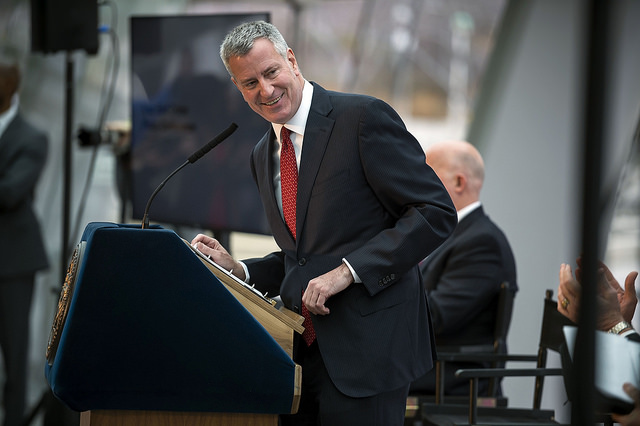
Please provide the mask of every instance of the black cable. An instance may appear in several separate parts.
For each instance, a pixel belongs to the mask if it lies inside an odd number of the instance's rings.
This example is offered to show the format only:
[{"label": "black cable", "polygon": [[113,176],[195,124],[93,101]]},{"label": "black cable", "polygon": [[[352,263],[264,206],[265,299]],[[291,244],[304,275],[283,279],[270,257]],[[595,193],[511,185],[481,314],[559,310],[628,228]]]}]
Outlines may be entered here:
[{"label": "black cable", "polygon": [[[109,27],[101,26],[98,30],[103,33],[107,33],[110,37],[112,54],[108,59],[106,70],[111,69],[109,77],[104,80],[101,91],[100,105],[96,128],[99,135],[104,126],[114,95],[120,61],[119,41],[116,33],[117,25],[117,8],[115,3],[110,0],[98,1],[98,6],[106,5],[112,7],[111,18],[111,24]],[[74,232],[71,242],[79,240],[81,221],[87,201],[90,187],[92,183],[98,151],[100,144],[94,145],[84,187],[76,215]],[[73,247],[70,243],[67,247]]]},{"label": "black cable", "polygon": [[[117,5],[111,0],[104,0],[97,3],[100,5],[109,5],[112,9],[111,15],[112,21],[110,27],[102,28],[104,27],[98,28],[102,32],[107,31],[111,38],[112,48],[112,63],[110,87],[106,84],[107,80],[106,79],[103,85],[101,103],[106,95],[106,101],[104,101],[101,113],[98,119],[98,124],[104,125],[108,111],[109,111],[115,92],[115,82],[116,82],[119,69],[120,56],[119,51],[119,44],[117,34]],[[101,126],[97,129],[100,130]]]}]

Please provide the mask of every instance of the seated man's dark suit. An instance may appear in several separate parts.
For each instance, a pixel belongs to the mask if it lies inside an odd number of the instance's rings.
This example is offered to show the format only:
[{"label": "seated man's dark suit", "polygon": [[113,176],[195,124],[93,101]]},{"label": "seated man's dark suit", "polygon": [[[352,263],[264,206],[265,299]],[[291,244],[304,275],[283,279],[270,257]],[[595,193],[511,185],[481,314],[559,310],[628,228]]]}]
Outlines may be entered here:
[{"label": "seated man's dark suit", "polygon": [[[484,212],[481,205],[461,220],[450,238],[438,249],[420,264],[434,328],[436,343],[436,347],[474,345],[485,344],[492,347],[498,300],[501,283],[508,282],[514,293],[518,288],[516,278],[516,267],[513,253],[504,233]],[[445,394],[468,395],[468,380],[459,380],[454,377],[455,370],[462,368],[480,368],[483,364],[463,363],[447,363],[445,374]],[[431,394],[435,392],[435,369],[413,382],[411,388],[412,392]],[[486,390],[486,381],[480,384],[480,391]]]}]

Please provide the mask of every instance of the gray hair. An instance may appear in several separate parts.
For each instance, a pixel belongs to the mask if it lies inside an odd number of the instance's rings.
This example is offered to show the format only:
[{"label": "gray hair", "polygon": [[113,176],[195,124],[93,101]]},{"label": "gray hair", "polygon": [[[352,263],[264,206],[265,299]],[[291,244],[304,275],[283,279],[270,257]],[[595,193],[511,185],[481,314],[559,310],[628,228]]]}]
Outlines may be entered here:
[{"label": "gray hair", "polygon": [[247,54],[253,46],[256,39],[265,38],[271,41],[277,53],[286,59],[289,47],[279,30],[273,25],[264,21],[254,21],[241,24],[229,32],[226,36],[220,47],[220,56],[229,74],[233,77],[229,65],[229,59],[234,56],[243,56]]}]

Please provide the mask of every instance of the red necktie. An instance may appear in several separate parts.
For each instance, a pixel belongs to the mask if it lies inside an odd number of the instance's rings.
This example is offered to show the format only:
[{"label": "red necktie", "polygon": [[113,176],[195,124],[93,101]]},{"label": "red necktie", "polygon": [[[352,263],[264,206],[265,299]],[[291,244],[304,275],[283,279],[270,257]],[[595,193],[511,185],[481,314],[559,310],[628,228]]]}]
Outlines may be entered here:
[{"label": "red necktie", "polygon": [[[283,126],[281,130],[281,143],[280,166],[281,188],[283,213],[287,226],[295,240],[296,237],[296,206],[297,188],[298,172],[294,148],[290,136],[290,130]],[[302,336],[308,346],[312,344],[316,337],[309,311],[303,303],[302,306],[302,314],[304,318],[303,326],[305,329]]]},{"label": "red necktie", "polygon": [[302,336],[308,346],[310,346],[316,338],[315,330],[314,330],[312,321],[310,317],[310,313],[304,303],[302,303],[302,314],[304,318],[303,324],[304,330]]},{"label": "red necktie", "polygon": [[281,141],[280,166],[281,189],[282,199],[282,206],[285,222],[293,237],[296,238],[296,206],[297,188],[298,172],[294,148],[290,136],[290,130],[283,126],[281,130]]}]

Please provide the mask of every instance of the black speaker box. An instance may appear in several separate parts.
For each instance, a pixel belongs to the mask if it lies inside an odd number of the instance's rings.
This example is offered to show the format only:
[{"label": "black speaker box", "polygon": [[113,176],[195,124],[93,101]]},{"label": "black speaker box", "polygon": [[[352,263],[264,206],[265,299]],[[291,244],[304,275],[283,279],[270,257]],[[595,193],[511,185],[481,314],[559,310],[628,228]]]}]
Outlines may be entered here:
[{"label": "black speaker box", "polygon": [[31,0],[31,52],[54,53],[60,51],[84,50],[90,54],[96,54],[98,50],[98,12],[97,0]]}]

